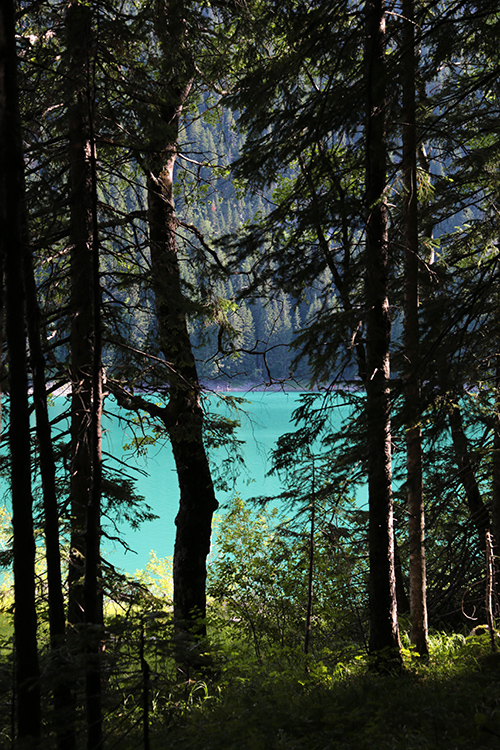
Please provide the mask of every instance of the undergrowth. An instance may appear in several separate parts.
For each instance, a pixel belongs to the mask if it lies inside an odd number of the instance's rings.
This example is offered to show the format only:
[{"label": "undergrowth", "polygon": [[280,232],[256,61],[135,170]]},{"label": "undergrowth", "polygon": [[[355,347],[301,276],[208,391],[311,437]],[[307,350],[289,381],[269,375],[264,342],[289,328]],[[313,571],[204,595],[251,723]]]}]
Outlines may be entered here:
[{"label": "undergrowth", "polygon": [[160,715],[154,733],[158,747],[179,746],[201,750],[270,750],[282,748],[316,750],[352,750],[402,748],[406,750],[431,748],[437,750],[498,748],[500,739],[500,655],[491,654],[487,637],[467,638],[460,635],[434,634],[431,638],[431,655],[429,661],[422,661],[408,648],[403,648],[404,668],[400,674],[382,676],[371,673],[366,658],[360,655],[332,666],[317,659],[306,664],[299,654],[283,653],[250,668],[247,659],[243,665],[235,653],[224,661],[216,680],[193,681],[190,687],[191,693],[184,712],[162,724]]},{"label": "undergrowth", "polygon": [[[500,747],[500,653],[492,653],[489,636],[477,628],[477,635],[431,633],[430,656],[426,661],[416,655],[401,620],[403,668],[394,674],[375,674],[366,653],[366,606],[360,595],[349,608],[346,603],[353,578],[364,575],[357,559],[346,550],[319,548],[315,608],[309,655],[304,654],[304,561],[289,548],[290,537],[277,530],[262,513],[255,522],[241,502],[234,502],[230,524],[224,524],[218,538],[218,555],[208,574],[208,620],[210,655],[202,675],[181,673],[174,659],[170,561],[152,557],[146,569],[138,572],[134,586],[125,577],[116,578],[105,606],[105,647],[102,653],[105,747],[123,750],[178,748],[198,750],[370,750],[486,750]],[[12,591],[4,586],[0,616],[0,747],[12,747],[12,692],[14,661],[12,635]],[[51,673],[47,619],[41,616],[39,632],[41,651],[41,676],[46,720],[44,749],[55,747],[49,696],[57,675]],[[76,697],[76,725],[79,747],[84,747],[86,729],[83,698],[84,654],[80,648],[64,652],[69,680]]]}]

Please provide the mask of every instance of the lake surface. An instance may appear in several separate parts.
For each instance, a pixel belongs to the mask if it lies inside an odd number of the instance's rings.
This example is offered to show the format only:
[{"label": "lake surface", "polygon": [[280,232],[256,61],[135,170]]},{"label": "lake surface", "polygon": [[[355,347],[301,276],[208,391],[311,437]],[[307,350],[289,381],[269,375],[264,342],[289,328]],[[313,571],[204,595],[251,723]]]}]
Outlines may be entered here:
[{"label": "lake surface", "polygon": [[[148,444],[140,454],[129,446],[133,441],[134,429],[130,423],[130,413],[117,407],[111,398],[104,407],[110,412],[103,416],[103,446],[104,460],[112,467],[135,479],[136,492],[145,499],[158,519],[144,523],[136,531],[124,522],[115,527],[103,518],[103,528],[110,536],[123,538],[130,549],[126,550],[117,542],[103,537],[102,546],[104,556],[116,567],[132,574],[146,566],[153,550],[159,558],[173,556],[175,536],[175,517],[177,513],[180,495],[172,452],[167,438],[158,439],[154,444]],[[226,394],[246,399],[239,412],[229,411],[214,394],[211,398],[210,408],[242,422],[235,436],[242,442],[241,449],[245,464],[234,483],[228,475],[229,491],[216,490],[221,511],[235,493],[246,499],[256,496],[275,496],[283,489],[279,476],[266,476],[271,467],[270,454],[280,436],[295,429],[290,416],[299,403],[300,394],[296,392],[255,392]],[[66,396],[53,397],[50,410],[52,420],[69,408]],[[227,449],[221,448],[211,453],[211,462],[220,467],[227,456]],[[335,420],[339,425],[350,409],[337,403]],[[68,429],[67,419],[54,422],[53,436]],[[359,487],[356,496],[360,506],[366,502],[366,487]],[[7,490],[8,482],[5,478],[0,483],[1,489]],[[111,457],[121,462],[117,464]],[[7,494],[6,503],[10,505]]]},{"label": "lake surface", "polygon": [[[131,470],[138,469],[141,473],[137,475],[136,486],[138,495],[143,495],[159,519],[151,522],[145,522],[138,531],[124,525],[119,527],[126,542],[135,552],[125,552],[121,546],[103,539],[103,552],[115,566],[131,573],[146,566],[151,550],[160,557],[171,556],[174,548],[175,530],[174,520],[178,509],[179,493],[174,461],[168,441],[148,446],[144,456],[135,455],[122,447],[132,442],[132,429],[125,421],[104,417],[103,422],[103,451],[121,458]],[[242,452],[246,465],[229,492],[217,491],[217,497],[221,507],[237,493],[244,499],[258,495],[274,495],[282,489],[279,478],[265,476],[270,468],[269,453],[274,447],[279,436],[292,429],[291,415],[298,402],[299,394],[278,392],[253,392],[248,394],[231,394],[244,397],[247,402],[242,407],[247,413],[239,413],[241,425],[237,432],[237,439],[244,441]],[[226,454],[223,448],[212,454],[213,462],[222,461]]]}]

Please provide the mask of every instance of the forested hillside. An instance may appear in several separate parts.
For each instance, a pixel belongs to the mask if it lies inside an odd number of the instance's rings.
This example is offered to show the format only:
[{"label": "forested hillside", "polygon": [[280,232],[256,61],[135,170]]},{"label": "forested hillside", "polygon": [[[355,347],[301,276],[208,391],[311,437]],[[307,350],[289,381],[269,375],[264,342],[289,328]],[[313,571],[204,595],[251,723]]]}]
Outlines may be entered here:
[{"label": "forested hillside", "polygon": [[[164,747],[167,737],[205,747],[493,747],[499,734],[497,661],[497,588],[500,527],[500,333],[498,321],[499,12],[490,1],[299,0],[208,3],[188,0],[3,0],[0,9],[0,190],[2,473],[7,491],[0,561],[5,570],[1,616],[2,744],[22,748]],[[103,450],[102,413],[116,414],[134,431],[134,450],[169,441],[180,491],[173,562],[155,560],[137,581],[116,570],[102,552],[104,538],[119,542],[118,522],[139,526],[152,516],[121,454]],[[236,497],[221,513],[216,490],[246,456],[234,435],[243,403],[226,391],[257,387],[302,390],[291,431],[280,438],[271,459],[286,488],[278,498],[257,498],[251,508]],[[400,712],[403,694],[431,720],[407,713],[403,730],[392,725],[387,737],[387,705]],[[438,732],[434,690],[438,691],[451,728]],[[358,484],[368,485],[368,509],[357,507],[353,498]],[[218,393],[228,408],[212,411],[207,394]],[[456,677],[465,708],[458,710],[450,686]],[[213,449],[225,445],[227,461],[215,467]],[[462,675],[466,668],[474,672],[470,691]]]},{"label": "forested hillside", "polygon": [[[248,276],[252,264],[250,258],[242,260],[236,269],[227,253],[217,249],[219,261],[227,270],[217,282],[213,291],[218,297],[224,319],[219,316],[192,321],[190,327],[191,338],[197,359],[199,374],[209,388],[223,389],[227,387],[283,385],[294,388],[294,379],[304,386],[311,381],[311,372],[306,362],[295,362],[297,352],[290,346],[299,332],[320,307],[320,301],[314,288],[307,289],[299,300],[284,290],[273,296],[267,294],[249,297],[241,293],[248,287]],[[265,217],[273,207],[276,183],[254,193],[246,190],[231,172],[231,166],[242,152],[244,136],[231,109],[224,107],[218,95],[211,99],[205,94],[193,103],[193,112],[187,112],[179,138],[179,150],[182,155],[176,165],[176,211],[185,223],[196,228],[198,239],[214,252],[220,239],[238,234],[242,227]],[[200,283],[196,266],[185,265],[184,280],[196,288]],[[180,232],[189,248],[189,232]],[[294,169],[291,165],[287,176],[293,175]]]}]

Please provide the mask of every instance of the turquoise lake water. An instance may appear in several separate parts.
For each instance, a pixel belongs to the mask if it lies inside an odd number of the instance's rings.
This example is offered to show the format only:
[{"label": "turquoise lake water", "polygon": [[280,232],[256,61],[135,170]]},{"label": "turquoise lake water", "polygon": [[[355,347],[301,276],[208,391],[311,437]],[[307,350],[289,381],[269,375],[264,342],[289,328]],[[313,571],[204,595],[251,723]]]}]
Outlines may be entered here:
[{"label": "turquoise lake water", "polygon": [[[146,565],[151,551],[162,557],[173,555],[175,532],[174,521],[179,501],[179,491],[173,458],[168,441],[149,446],[144,456],[135,456],[129,451],[123,452],[123,446],[131,442],[132,432],[130,427],[116,419],[104,418],[103,423],[103,451],[120,458],[131,468],[138,468],[142,473],[138,475],[136,485],[138,494],[143,495],[159,519],[144,523],[139,530],[132,530],[124,525],[120,529],[127,543],[136,553],[124,552],[120,545],[103,540],[104,553],[114,565],[132,573]],[[246,413],[239,413],[241,425],[237,433],[238,439],[244,441],[242,448],[245,466],[229,492],[217,491],[218,502],[222,507],[236,492],[244,498],[265,494],[272,495],[280,491],[281,487],[278,478],[265,476],[270,467],[269,455],[279,436],[292,428],[290,418],[298,399],[297,393],[269,392],[256,392],[248,394],[232,394],[244,397],[247,402],[242,406]],[[226,455],[224,449],[219,449],[220,460]],[[217,452],[211,458],[217,463]]]},{"label": "turquoise lake water", "polygon": [[[179,500],[179,491],[173,458],[168,440],[159,440],[153,445],[148,445],[142,456],[125,447],[133,441],[133,430],[128,421],[129,413],[116,407],[110,398],[105,407],[110,413],[103,418],[103,446],[104,460],[116,469],[118,465],[108,457],[112,455],[121,461],[120,471],[135,478],[136,493],[143,496],[159,519],[144,523],[137,531],[122,523],[116,528],[103,518],[104,529],[113,537],[122,536],[132,551],[126,551],[119,543],[103,538],[102,546],[104,555],[114,566],[132,574],[146,566],[152,550],[160,558],[173,555],[175,532],[175,521]],[[269,455],[281,435],[294,429],[290,416],[299,403],[300,394],[267,391],[227,394],[244,398],[245,402],[237,416],[231,411],[228,416],[241,420],[236,437],[243,442],[241,449],[245,465],[228,492],[216,491],[221,509],[237,493],[244,499],[261,495],[274,496],[283,489],[277,476],[265,476],[271,467]],[[54,418],[68,408],[67,397],[59,396],[53,399],[50,416]],[[224,448],[210,454],[212,462],[219,465],[227,454]],[[53,431],[55,438],[59,431],[67,430],[66,419],[55,423]],[[215,396],[211,396],[211,407],[223,410]],[[346,414],[342,406],[338,412],[339,423]],[[365,489],[360,487],[359,501],[363,504]]]}]

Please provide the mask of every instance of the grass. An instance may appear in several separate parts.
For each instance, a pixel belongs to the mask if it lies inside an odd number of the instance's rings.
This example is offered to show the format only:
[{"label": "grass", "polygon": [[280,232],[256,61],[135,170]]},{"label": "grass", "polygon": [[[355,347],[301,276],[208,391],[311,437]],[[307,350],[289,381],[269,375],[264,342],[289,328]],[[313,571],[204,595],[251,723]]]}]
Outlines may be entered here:
[{"label": "grass", "polygon": [[330,669],[320,663],[313,664],[310,674],[302,673],[295,659],[286,665],[261,664],[241,677],[242,671],[235,662],[227,667],[221,681],[213,684],[192,683],[193,696],[183,713],[163,723],[159,715],[152,734],[158,738],[151,746],[159,748],[179,746],[201,750],[277,750],[282,748],[302,750],[355,750],[413,749],[452,750],[456,749],[479,750],[500,747],[500,655],[490,653],[487,637],[468,639],[459,636],[436,635],[431,640],[431,657],[428,663],[420,663],[405,649],[405,667],[401,675],[381,676],[370,673],[365,658],[359,657]]},{"label": "grass", "polygon": [[[397,675],[377,675],[370,671],[368,661],[355,644],[343,644],[344,656],[325,650],[306,661],[302,651],[278,647],[263,636],[263,647],[257,656],[252,639],[237,622],[225,626],[219,612],[212,624],[212,632],[218,636],[219,646],[213,657],[213,672],[202,679],[180,680],[171,654],[171,624],[168,617],[158,617],[155,607],[150,613],[131,607],[126,618],[119,607],[107,607],[108,633],[104,710],[108,746],[128,750],[143,746],[142,713],[143,678],[139,656],[141,633],[145,633],[145,657],[151,669],[149,694],[151,750],[173,747],[201,750],[428,750],[487,750],[500,747],[500,654],[492,654],[488,635],[470,636],[436,633],[430,637],[431,656],[427,662],[417,658],[403,635],[404,669]],[[11,683],[12,614],[0,613],[0,688],[4,705],[2,719],[6,725],[0,736],[0,747],[7,746]]]},{"label": "grass", "polygon": [[[467,637],[457,634],[435,634],[430,637],[431,655],[427,662],[417,658],[403,637],[404,670],[395,675],[377,675],[370,671],[367,657],[360,653],[340,658],[327,650],[306,663],[303,653],[269,645],[259,660],[249,640],[239,640],[238,632],[222,639],[214,656],[213,673],[196,680],[179,680],[170,653],[170,626],[160,618],[148,621],[147,659],[151,668],[150,707],[151,750],[173,747],[201,750],[414,750],[486,750],[500,747],[500,653],[492,654],[488,636]],[[138,659],[139,622],[122,623],[119,614],[115,619],[107,657],[110,670],[106,683],[107,745],[125,750],[142,746],[142,681]],[[6,700],[10,689],[10,670],[4,654],[5,675],[1,681]],[[7,640],[12,623],[9,616],[4,614],[0,625]]]}]

